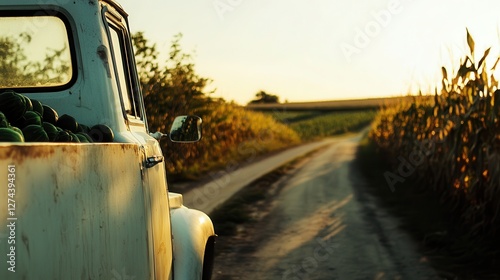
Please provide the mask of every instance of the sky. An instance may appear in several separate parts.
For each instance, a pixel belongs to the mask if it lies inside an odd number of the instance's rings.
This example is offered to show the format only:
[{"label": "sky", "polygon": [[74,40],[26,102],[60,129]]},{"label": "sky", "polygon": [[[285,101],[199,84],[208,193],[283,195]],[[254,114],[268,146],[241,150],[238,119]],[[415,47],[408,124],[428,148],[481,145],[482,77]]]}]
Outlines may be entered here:
[{"label": "sky", "polygon": [[296,102],[334,100],[397,96],[415,93],[420,89],[424,92],[431,92],[440,84],[441,66],[446,66],[450,71],[457,68],[460,58],[467,54],[466,31],[467,27],[476,42],[476,61],[487,47],[492,47],[488,63],[491,67],[500,53],[500,1],[496,0],[354,0],[315,0],[311,1],[285,0],[118,0],[129,14],[131,32],[142,31],[150,41],[156,43],[165,60],[175,34],[182,33],[181,47],[183,51],[193,54],[197,74],[213,80],[210,87],[216,90],[212,97],[220,97],[243,105],[254,99],[257,92],[261,90],[280,97],[280,101]]}]

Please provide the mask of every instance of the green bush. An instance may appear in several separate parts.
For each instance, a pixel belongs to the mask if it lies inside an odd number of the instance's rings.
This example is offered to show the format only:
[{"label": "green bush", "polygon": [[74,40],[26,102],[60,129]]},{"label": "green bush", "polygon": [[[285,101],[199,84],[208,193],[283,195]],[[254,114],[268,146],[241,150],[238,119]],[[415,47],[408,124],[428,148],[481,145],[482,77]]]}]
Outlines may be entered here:
[{"label": "green bush", "polygon": [[206,87],[210,84],[210,79],[199,76],[195,71],[191,56],[182,52],[180,48],[180,34],[175,37],[171,46],[169,59],[163,64],[159,63],[156,46],[149,43],[142,33],[138,33],[133,36],[140,80],[144,96],[149,128],[151,132],[159,131],[166,132],[176,116],[189,114],[201,116],[203,120],[203,137],[201,141],[193,144],[186,144],[172,143],[166,139],[161,142],[166,159],[168,172],[172,177],[195,178],[212,170],[224,168],[239,161],[251,159],[258,155],[299,143],[299,137],[294,131],[270,117],[260,113],[246,111],[241,107],[220,99],[214,99],[209,96],[211,92],[207,92]]}]

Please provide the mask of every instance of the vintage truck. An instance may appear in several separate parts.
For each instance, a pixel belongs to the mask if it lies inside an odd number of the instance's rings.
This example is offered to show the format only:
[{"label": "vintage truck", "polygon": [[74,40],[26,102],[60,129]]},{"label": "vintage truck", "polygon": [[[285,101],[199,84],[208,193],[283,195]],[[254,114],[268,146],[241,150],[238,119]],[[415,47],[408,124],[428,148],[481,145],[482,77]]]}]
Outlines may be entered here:
[{"label": "vintage truck", "polygon": [[[14,92],[51,107],[60,115],[71,115],[80,123],[90,126],[100,124],[110,128],[114,136],[111,142],[82,143],[46,142],[0,143],[0,279],[210,279],[212,270],[215,232],[211,221],[206,214],[183,206],[182,195],[168,192],[163,154],[158,140],[167,134],[149,132],[127,20],[127,14],[115,0],[2,0],[0,4],[0,93]],[[190,142],[199,140],[201,120],[194,116],[180,116],[172,125],[171,141]],[[189,123],[187,131],[184,126]]]}]

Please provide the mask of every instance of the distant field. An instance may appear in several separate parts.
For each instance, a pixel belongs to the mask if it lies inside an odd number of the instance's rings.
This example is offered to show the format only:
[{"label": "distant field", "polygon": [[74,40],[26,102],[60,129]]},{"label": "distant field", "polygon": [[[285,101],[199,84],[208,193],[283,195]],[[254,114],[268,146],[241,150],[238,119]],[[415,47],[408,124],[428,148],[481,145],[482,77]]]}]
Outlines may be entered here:
[{"label": "distant field", "polygon": [[358,130],[372,122],[378,110],[373,110],[347,111],[333,111],[329,112],[321,111],[300,111],[284,112],[274,111],[265,113],[271,115],[277,120],[287,125],[297,133],[305,141],[354,131]]},{"label": "distant field", "polygon": [[313,118],[317,117],[324,114],[324,112],[322,111],[274,111],[265,113],[272,115],[273,118],[283,123],[288,124]]},{"label": "distant field", "polygon": [[[259,111],[275,111],[279,112],[298,111],[347,111],[354,110],[377,109],[384,105],[396,104],[402,101],[412,101],[414,97],[412,96],[406,96],[404,97],[396,97],[378,98],[362,99],[342,100],[332,101],[310,102],[285,103],[273,104],[251,104],[246,106],[247,109]],[[425,99],[429,97],[421,97]]]}]

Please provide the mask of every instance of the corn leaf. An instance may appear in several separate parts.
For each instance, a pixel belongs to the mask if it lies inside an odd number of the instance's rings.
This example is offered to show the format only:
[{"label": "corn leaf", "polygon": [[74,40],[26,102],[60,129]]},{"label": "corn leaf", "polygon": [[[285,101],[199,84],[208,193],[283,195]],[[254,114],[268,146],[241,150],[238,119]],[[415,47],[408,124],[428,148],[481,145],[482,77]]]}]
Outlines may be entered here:
[{"label": "corn leaf", "polygon": [[495,70],[497,65],[500,60],[500,58],[499,56],[491,69],[492,71]]},{"label": "corn leaf", "polygon": [[484,52],[483,56],[480,60],[477,66],[477,69],[479,69],[484,62],[489,53],[491,49],[491,47],[489,48]]},{"label": "corn leaf", "polygon": [[466,29],[467,35],[467,43],[471,52],[472,55],[474,53],[475,43],[473,39],[468,30],[469,29]]},{"label": "corn leaf", "polygon": [[443,79],[447,80],[448,78],[447,71],[445,67],[442,67],[442,71]]}]

